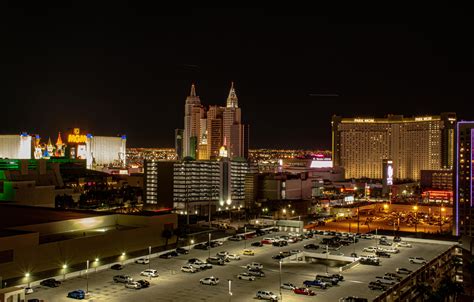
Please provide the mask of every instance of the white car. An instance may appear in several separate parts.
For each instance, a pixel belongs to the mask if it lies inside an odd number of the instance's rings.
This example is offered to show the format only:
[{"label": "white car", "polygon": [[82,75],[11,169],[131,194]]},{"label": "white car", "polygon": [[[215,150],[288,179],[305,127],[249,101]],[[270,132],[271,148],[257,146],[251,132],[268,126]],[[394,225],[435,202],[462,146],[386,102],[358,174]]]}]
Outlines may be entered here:
[{"label": "white car", "polygon": [[191,265],[185,265],[181,267],[181,271],[183,272],[194,273],[198,271],[196,268]]},{"label": "white car", "polygon": [[217,278],[213,276],[209,277],[200,279],[200,283],[204,285],[204,284],[209,285],[217,285],[219,282],[219,278]]},{"label": "white car", "polygon": [[397,245],[397,247],[403,247],[412,248],[412,245],[409,243],[402,241],[403,242],[399,242]]},{"label": "white car", "polygon": [[390,253],[399,253],[400,251],[399,249],[390,247],[391,248],[379,248],[380,251]]},{"label": "white car", "polygon": [[376,282],[386,284],[393,285],[397,283],[397,282],[398,281],[393,278],[387,276],[384,276],[380,277],[376,277]]},{"label": "white car", "polygon": [[149,269],[142,271],[140,274],[140,275],[150,277],[157,277],[159,276],[159,272],[158,274],[157,270],[153,269]]},{"label": "white car", "polygon": [[223,257],[223,256],[227,256],[230,254],[226,251],[221,251],[217,253],[216,252],[216,256]]},{"label": "white car", "polygon": [[140,289],[141,288],[141,284],[135,281],[127,283],[125,285],[126,288],[136,289]]},{"label": "white car", "polygon": [[282,289],[293,290],[297,287],[291,283],[284,283],[280,285],[282,286],[281,287]]},{"label": "white car", "polygon": [[135,263],[140,264],[149,264],[150,260],[147,258],[140,258],[136,260]]},{"label": "white car", "polygon": [[243,280],[254,281],[256,279],[255,276],[253,276],[248,273],[241,273],[237,275],[237,277],[239,280]]},{"label": "white car", "polygon": [[263,269],[263,265],[259,263],[255,262],[252,262],[245,267],[250,268],[252,268]]},{"label": "white car", "polygon": [[30,294],[34,292],[33,288],[31,287],[25,287],[25,294]]},{"label": "white car", "polygon": [[275,301],[278,300],[278,296],[272,292],[270,291],[263,291],[259,290],[261,291],[257,291],[256,296],[258,299],[262,299]]},{"label": "white car", "polygon": [[427,260],[422,257],[409,257],[409,262],[411,263],[422,264],[426,264],[427,262]]},{"label": "white car", "polygon": [[372,234],[365,234],[365,239],[373,239],[376,237]]},{"label": "white car", "polygon": [[301,250],[297,249],[293,249],[289,251],[290,255],[294,255],[303,252]]},{"label": "white car", "polygon": [[227,255],[228,259],[235,260],[239,260],[241,259],[239,255],[235,254],[229,254]]},{"label": "white car", "polygon": [[378,248],[373,246],[370,246],[365,248],[364,247],[363,252],[375,252],[379,250]]}]

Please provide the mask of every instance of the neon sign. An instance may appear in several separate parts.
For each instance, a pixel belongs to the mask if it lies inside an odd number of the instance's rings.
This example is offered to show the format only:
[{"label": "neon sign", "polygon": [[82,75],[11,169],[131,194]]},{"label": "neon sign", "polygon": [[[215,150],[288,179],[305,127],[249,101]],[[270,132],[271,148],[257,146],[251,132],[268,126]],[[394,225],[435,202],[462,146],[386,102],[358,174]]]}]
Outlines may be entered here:
[{"label": "neon sign", "polygon": [[78,128],[74,128],[73,131],[73,133],[68,135],[68,142],[71,143],[86,143],[87,137],[86,135],[80,134],[80,129]]}]

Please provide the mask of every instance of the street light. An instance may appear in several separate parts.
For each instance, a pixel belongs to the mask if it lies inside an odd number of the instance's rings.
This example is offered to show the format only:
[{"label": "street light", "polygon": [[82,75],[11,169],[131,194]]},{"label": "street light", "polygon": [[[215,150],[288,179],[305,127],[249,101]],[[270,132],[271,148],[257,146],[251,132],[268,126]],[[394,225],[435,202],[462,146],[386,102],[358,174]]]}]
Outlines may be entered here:
[{"label": "street light", "polygon": [[442,216],[446,209],[442,206],[441,205],[440,218],[440,223],[439,221],[440,229],[440,233],[442,233],[442,232],[443,217]]},{"label": "street light", "polygon": [[416,204],[414,207],[413,205],[413,209],[415,212],[415,233],[417,233],[417,213],[418,207]]},{"label": "street light", "polygon": [[67,264],[63,264],[62,266],[63,272],[63,282],[65,280],[66,272],[67,266],[68,268]]},{"label": "street light", "polygon": [[86,263],[86,294],[88,294],[88,280],[89,264],[89,260],[87,260]]},{"label": "street light", "polygon": [[209,258],[211,257],[210,255],[211,251],[210,253],[211,247],[211,234],[209,231],[208,236],[208,246],[209,250],[208,248],[209,254]]},{"label": "street light", "polygon": [[229,301],[231,301],[232,295],[232,291],[231,284],[232,280],[230,279],[228,279],[228,283],[229,285],[228,289],[229,297]]},{"label": "street light", "polygon": [[25,278],[27,279],[28,287],[29,289],[30,285],[30,273],[28,272],[26,273],[25,274]]},{"label": "street light", "polygon": [[247,231],[247,227],[245,225],[244,230],[244,249],[246,249],[246,237],[247,239],[246,235]]},{"label": "street light", "polygon": [[[151,260],[150,262],[151,256],[151,246],[148,247],[149,253],[148,259],[149,269],[151,269]],[[151,278],[151,273],[150,275],[150,280]]]},{"label": "street light", "polygon": [[282,262],[283,261],[279,260],[279,277],[280,283],[279,287],[280,295],[280,300],[283,301],[282,292],[282,287],[281,289],[282,281],[281,277],[282,269]]}]

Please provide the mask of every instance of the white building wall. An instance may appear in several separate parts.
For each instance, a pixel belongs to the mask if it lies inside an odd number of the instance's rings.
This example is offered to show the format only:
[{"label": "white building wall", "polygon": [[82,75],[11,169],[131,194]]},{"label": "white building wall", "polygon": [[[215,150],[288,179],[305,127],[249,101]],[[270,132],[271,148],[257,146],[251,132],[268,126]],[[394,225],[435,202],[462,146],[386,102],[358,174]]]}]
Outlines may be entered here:
[{"label": "white building wall", "polygon": [[31,136],[27,135],[0,135],[0,158],[23,159],[31,159],[32,145],[32,141]]},{"label": "white building wall", "polygon": [[[95,136],[91,136],[87,138],[88,154],[88,159],[90,156],[97,166],[98,165],[105,166],[119,163],[122,167],[126,164],[125,160],[126,150],[126,137],[117,137]],[[91,164],[88,168],[92,168],[92,162]],[[89,160],[88,163],[89,166]]]}]

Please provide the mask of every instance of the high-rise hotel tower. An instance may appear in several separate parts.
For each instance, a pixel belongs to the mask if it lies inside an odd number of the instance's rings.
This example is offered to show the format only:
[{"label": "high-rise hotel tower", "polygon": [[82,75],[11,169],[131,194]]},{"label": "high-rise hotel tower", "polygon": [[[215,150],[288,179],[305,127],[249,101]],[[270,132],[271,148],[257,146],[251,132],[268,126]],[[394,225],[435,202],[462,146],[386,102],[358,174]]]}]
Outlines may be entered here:
[{"label": "high-rise hotel tower", "polygon": [[389,160],[393,161],[394,178],[420,180],[420,170],[452,169],[454,156],[454,130],[456,122],[456,113],[442,113],[438,116],[424,116],[407,118],[401,115],[389,115],[385,118],[343,118],[339,116],[332,116],[332,148],[334,165],[345,168],[345,178],[365,178],[382,179],[383,169],[383,160]]},{"label": "high-rise hotel tower", "polygon": [[[238,99],[233,82],[227,98],[226,106],[209,106],[208,110],[202,105],[200,99],[196,94],[195,85],[192,85],[190,95],[186,98],[185,108],[184,127],[182,139],[182,145],[177,145],[176,149],[178,154],[178,158],[190,157],[201,160],[215,159],[219,159],[221,149],[224,148],[229,158],[248,158],[249,126],[242,124],[241,114],[241,110],[238,105]],[[177,151],[182,150],[182,154]],[[179,129],[175,131],[178,133]]]}]

